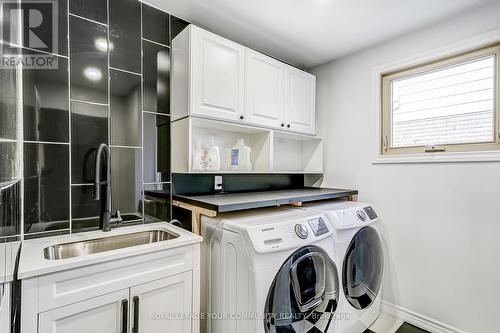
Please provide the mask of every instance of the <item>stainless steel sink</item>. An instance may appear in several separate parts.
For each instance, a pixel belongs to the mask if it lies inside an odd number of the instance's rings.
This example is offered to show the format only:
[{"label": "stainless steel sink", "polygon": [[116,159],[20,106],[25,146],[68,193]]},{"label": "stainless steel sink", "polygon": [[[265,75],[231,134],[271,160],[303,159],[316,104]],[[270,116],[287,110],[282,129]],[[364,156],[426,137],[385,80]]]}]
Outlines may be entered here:
[{"label": "stainless steel sink", "polygon": [[44,249],[44,255],[46,259],[53,260],[65,259],[93,254],[108,251],[125,248],[141,245],[171,240],[180,236],[170,231],[156,230],[148,231],[126,234],[82,241],[60,244],[51,246]]}]

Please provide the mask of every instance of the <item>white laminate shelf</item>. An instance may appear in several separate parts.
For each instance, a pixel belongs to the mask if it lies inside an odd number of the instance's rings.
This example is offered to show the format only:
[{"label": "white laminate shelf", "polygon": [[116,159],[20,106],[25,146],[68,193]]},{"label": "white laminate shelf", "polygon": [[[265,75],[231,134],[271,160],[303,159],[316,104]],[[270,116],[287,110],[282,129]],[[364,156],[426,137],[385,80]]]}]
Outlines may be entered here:
[{"label": "white laminate shelf", "polygon": [[[208,174],[219,174],[223,173],[234,174],[281,174],[285,173],[296,174],[323,174],[324,147],[323,140],[320,136],[302,134],[252,126],[212,119],[189,116],[172,123],[172,172],[177,173]],[[201,141],[204,145],[209,146],[212,137],[220,150],[221,160],[221,170],[213,171],[202,171],[193,169],[193,151],[197,141]],[[252,150],[251,155],[252,171],[230,169],[229,164],[229,151],[236,144],[236,140],[241,138]]]}]

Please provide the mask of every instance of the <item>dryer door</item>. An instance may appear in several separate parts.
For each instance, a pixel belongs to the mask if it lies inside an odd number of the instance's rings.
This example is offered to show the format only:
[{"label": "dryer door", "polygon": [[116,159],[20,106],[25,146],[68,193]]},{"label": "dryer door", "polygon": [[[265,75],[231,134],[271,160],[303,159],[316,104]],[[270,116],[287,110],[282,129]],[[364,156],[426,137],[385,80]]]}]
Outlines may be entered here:
[{"label": "dryer door", "polygon": [[337,306],[338,300],[339,283],[336,266],[327,253],[317,246],[306,246],[295,251],[284,263],[276,275],[272,283],[266,299],[264,325],[266,333],[295,332],[326,332],[330,324]]},{"label": "dryer door", "polygon": [[371,227],[364,227],[357,232],[353,238],[346,252],[343,264],[342,277],[343,289],[348,302],[355,308],[361,310],[370,306],[373,302],[379,293],[383,274],[383,253],[381,240],[376,230]]}]

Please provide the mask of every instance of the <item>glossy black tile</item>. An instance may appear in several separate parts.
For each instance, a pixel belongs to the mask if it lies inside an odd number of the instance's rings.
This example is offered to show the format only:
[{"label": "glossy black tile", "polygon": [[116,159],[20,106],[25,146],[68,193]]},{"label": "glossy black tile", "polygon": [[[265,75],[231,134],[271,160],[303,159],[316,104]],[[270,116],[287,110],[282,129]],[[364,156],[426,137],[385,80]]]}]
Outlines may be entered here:
[{"label": "glossy black tile", "polygon": [[141,163],[142,149],[130,148],[122,148],[112,147],[111,152],[112,193],[112,207],[113,211],[118,210],[123,214],[134,214],[142,217],[142,172]]},{"label": "glossy black tile", "polygon": [[59,144],[46,144],[24,143],[24,215],[25,233],[29,233],[64,229],[69,227],[69,145]]},{"label": "glossy black tile", "polygon": [[144,157],[143,165],[144,169],[144,182],[148,183],[163,182],[170,181],[170,117],[148,113],[144,113],[143,117],[144,127]]},{"label": "glossy black tile", "polygon": [[108,107],[99,105],[77,102],[71,102],[71,117],[72,139],[71,147],[72,183],[74,184],[93,183],[95,176],[95,157],[98,146],[102,143],[108,143]]},{"label": "glossy black tile", "polygon": [[107,103],[108,91],[108,56],[107,27],[72,16],[70,18],[70,36],[71,88],[71,98],[74,99],[99,103]]},{"label": "glossy black tile", "polygon": [[141,90],[141,76],[115,70],[111,70],[110,75],[110,86],[111,94],[110,99],[111,121],[111,144],[123,146],[142,146],[142,133]]},{"label": "glossy black tile", "polygon": [[170,111],[170,50],[167,48],[150,42],[144,41],[143,46],[143,107],[145,111],[148,111],[168,114]]},{"label": "glossy black tile", "polygon": [[113,45],[110,49],[110,66],[117,68],[139,73],[141,72],[141,15],[140,17],[141,8],[140,2],[136,0],[109,0],[110,14],[110,20],[109,24],[110,32],[110,45]]},{"label": "glossy black tile", "polygon": [[69,0],[70,5],[69,9],[70,13],[93,20],[102,23],[107,24],[107,0]]},{"label": "glossy black tile", "polygon": [[23,122],[24,140],[31,141],[64,142],[69,142],[69,106],[68,97],[69,93],[68,78],[68,59],[54,56],[57,66],[56,68],[28,69],[23,70]]},{"label": "glossy black tile", "polygon": [[152,184],[144,185],[144,199],[145,197],[144,212],[145,222],[171,221],[171,207],[170,184],[168,183],[166,184]]},{"label": "glossy black tile", "polygon": [[[94,217],[97,218],[99,217],[103,207],[103,200],[94,200],[94,189],[93,185],[89,185],[77,186],[73,185],[71,190],[72,192],[72,219],[77,219]],[[103,185],[103,189],[105,188]]]},{"label": "glossy black tile", "polygon": [[18,128],[18,120],[19,118],[17,110],[16,71],[15,69],[0,69],[0,139],[6,139],[15,140],[19,137]]},{"label": "glossy black tile", "polygon": [[9,182],[17,178],[21,178],[20,171],[20,154],[19,143],[15,142],[0,142],[0,183]]},{"label": "glossy black tile", "polygon": [[152,41],[166,45],[169,45],[169,15],[162,11],[147,5],[143,3],[142,5],[143,37]]},{"label": "glossy black tile", "polygon": [[21,181],[18,180],[14,182],[0,184],[0,237],[6,237],[20,234],[21,212]]},{"label": "glossy black tile", "polygon": [[170,35],[171,41],[185,28],[190,24],[186,21],[171,15],[170,18]]}]

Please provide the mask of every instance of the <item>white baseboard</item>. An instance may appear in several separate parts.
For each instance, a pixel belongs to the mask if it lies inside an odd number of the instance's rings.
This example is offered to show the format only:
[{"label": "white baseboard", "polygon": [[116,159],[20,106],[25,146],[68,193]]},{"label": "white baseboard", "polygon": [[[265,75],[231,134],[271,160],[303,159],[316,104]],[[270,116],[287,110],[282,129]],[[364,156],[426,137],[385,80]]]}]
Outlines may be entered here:
[{"label": "white baseboard", "polygon": [[382,312],[395,317],[403,320],[411,324],[428,331],[432,333],[469,333],[459,329],[438,321],[432,318],[419,314],[415,312],[390,303],[382,300]]}]

